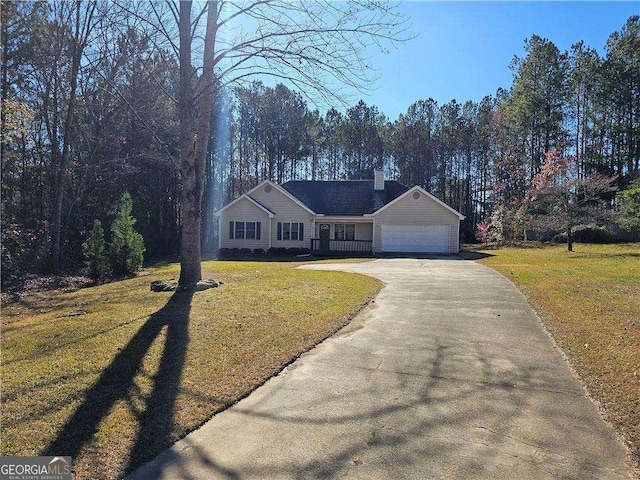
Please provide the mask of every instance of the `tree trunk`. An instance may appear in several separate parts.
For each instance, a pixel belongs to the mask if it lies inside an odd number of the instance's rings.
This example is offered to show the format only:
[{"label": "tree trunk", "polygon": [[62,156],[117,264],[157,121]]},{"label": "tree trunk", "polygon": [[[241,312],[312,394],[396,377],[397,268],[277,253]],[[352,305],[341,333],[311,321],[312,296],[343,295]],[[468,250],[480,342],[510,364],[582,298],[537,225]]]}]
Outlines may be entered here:
[{"label": "tree trunk", "polygon": [[[180,94],[179,99],[181,180],[183,192],[182,199],[181,270],[179,281],[180,286],[192,285],[201,280],[201,223],[206,157],[210,128],[214,89],[214,66],[215,38],[217,31],[217,1],[208,1],[208,8],[204,50],[203,69],[194,92],[194,83],[191,53],[192,40],[191,29],[191,2],[181,0],[179,21],[180,43]],[[198,116],[195,122],[193,117],[196,100],[198,107]]]},{"label": "tree trunk", "polygon": [[61,251],[63,202],[67,167],[70,161],[71,154],[70,149],[71,135],[75,114],[78,78],[80,71],[82,55],[90,32],[90,27],[96,4],[87,5],[84,20],[86,28],[82,26],[81,13],[82,4],[78,3],[75,7],[75,26],[72,50],[72,63],[69,90],[69,99],[63,127],[63,143],[54,183],[54,202],[52,222],[53,237],[51,249],[52,269],[53,273],[59,273],[61,266]]},{"label": "tree trunk", "polygon": [[567,246],[568,252],[573,252],[573,244],[572,229],[572,225],[569,224],[567,227]]},{"label": "tree trunk", "polygon": [[61,266],[61,249],[62,227],[62,219],[64,184],[63,170],[61,169],[66,166],[61,162],[59,173],[56,175],[56,179],[54,185],[54,198],[53,213],[51,218],[53,235],[52,234],[51,257],[51,269],[52,273],[59,273]]}]

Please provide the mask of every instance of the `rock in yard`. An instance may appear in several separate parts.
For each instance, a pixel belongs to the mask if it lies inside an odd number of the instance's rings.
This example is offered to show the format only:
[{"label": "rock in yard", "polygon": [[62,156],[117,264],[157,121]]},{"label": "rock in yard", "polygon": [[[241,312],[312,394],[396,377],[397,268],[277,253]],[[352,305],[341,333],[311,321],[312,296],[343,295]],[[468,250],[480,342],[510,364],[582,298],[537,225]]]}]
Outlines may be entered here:
[{"label": "rock in yard", "polygon": [[180,286],[175,282],[169,282],[157,280],[150,283],[151,291],[158,292],[174,291],[189,292],[201,291],[217,287],[223,284],[222,282],[218,282],[212,279],[208,279],[197,282],[196,284]]},{"label": "rock in yard", "polygon": [[212,279],[205,279],[207,280],[202,280],[198,282],[193,286],[187,287],[189,290],[196,291],[203,291],[212,288],[217,288],[223,282],[218,282]]},{"label": "rock in yard", "polygon": [[177,283],[158,280],[150,282],[150,290],[154,292],[159,292],[176,291],[178,287]]}]

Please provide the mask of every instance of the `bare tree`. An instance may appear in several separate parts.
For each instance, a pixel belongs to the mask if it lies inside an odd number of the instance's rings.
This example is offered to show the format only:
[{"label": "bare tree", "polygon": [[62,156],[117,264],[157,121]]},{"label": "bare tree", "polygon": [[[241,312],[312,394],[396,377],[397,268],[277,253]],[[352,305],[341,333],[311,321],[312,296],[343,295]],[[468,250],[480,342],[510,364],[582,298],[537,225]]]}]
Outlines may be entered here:
[{"label": "bare tree", "polygon": [[77,105],[78,85],[84,52],[94,28],[97,14],[97,1],[79,2],[61,1],[47,4],[35,3],[30,14],[32,35],[32,54],[30,63],[25,74],[30,80],[32,109],[38,113],[35,120],[39,125],[36,129],[41,133],[35,141],[46,166],[51,192],[50,212],[51,268],[56,273],[61,267],[61,248],[63,229],[63,203],[68,172],[72,154],[72,141]]},{"label": "bare tree", "polygon": [[[144,22],[163,38],[179,58],[180,78],[178,105],[180,125],[180,161],[182,192],[181,287],[201,280],[200,253],[200,233],[206,150],[210,127],[212,104],[218,82],[224,85],[236,84],[264,75],[288,82],[314,100],[344,100],[345,87],[364,89],[371,84],[373,70],[366,57],[367,48],[373,45],[382,49],[409,38],[404,19],[396,10],[396,5],[381,1],[371,0],[340,2],[325,1],[291,2],[280,0],[255,0],[250,2],[218,1],[209,0],[205,3],[168,3],[166,8],[152,2],[146,6],[147,12],[132,12],[137,20]],[[173,40],[175,36],[169,29],[171,16],[178,27],[178,45]]]}]

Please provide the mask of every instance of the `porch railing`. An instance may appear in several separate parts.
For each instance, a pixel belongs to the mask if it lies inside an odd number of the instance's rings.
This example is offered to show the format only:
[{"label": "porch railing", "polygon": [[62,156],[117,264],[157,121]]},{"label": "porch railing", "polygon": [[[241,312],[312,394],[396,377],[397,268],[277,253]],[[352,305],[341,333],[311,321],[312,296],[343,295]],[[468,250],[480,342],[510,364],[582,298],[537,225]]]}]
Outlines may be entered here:
[{"label": "porch railing", "polygon": [[348,252],[359,253],[372,253],[372,240],[355,240],[311,239],[311,248],[312,252],[321,253],[337,252],[344,253]]}]

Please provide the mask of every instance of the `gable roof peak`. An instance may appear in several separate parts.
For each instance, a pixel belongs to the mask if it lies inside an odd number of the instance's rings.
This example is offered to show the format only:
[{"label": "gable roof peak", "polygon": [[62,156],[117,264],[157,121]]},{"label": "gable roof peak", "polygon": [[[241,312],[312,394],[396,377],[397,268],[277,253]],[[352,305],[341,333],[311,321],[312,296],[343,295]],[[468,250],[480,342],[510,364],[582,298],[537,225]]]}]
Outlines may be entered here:
[{"label": "gable roof peak", "polygon": [[457,215],[460,220],[464,220],[466,217],[453,208],[448,205],[420,186],[416,185],[416,186],[407,189],[407,191],[400,195],[390,202],[380,208],[373,213],[375,215],[386,209],[399,201],[403,198],[411,194],[416,191],[420,192],[433,201],[447,210]]}]

